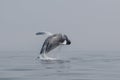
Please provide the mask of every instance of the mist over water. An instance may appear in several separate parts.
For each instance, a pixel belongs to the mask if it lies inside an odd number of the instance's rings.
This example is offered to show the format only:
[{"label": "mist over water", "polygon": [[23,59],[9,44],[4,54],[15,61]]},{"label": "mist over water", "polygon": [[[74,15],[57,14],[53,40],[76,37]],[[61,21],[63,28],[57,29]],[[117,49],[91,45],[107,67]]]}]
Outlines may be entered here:
[{"label": "mist over water", "polygon": [[36,32],[45,31],[47,31],[53,33],[61,33],[65,34],[69,37],[72,42],[71,47],[72,50],[112,50],[117,51],[115,50],[120,50],[120,36],[119,38],[120,32],[120,23],[119,25],[120,17],[120,11],[119,9],[120,5],[120,1],[118,0],[84,0],[74,0],[76,1],[70,0],[53,0],[49,1],[49,0],[45,1],[41,0],[9,0],[0,0],[0,38],[1,36],[0,45],[0,51],[29,51],[38,51],[44,40],[45,37],[35,35]]}]

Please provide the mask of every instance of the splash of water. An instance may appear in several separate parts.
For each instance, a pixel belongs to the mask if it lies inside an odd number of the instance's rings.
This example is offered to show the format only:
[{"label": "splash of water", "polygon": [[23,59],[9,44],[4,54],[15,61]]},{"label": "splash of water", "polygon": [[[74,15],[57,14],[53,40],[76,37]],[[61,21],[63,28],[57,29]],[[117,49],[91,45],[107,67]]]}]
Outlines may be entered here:
[{"label": "splash of water", "polygon": [[38,57],[42,60],[57,60],[57,58],[48,57],[46,54],[42,54],[44,55],[41,55]]}]

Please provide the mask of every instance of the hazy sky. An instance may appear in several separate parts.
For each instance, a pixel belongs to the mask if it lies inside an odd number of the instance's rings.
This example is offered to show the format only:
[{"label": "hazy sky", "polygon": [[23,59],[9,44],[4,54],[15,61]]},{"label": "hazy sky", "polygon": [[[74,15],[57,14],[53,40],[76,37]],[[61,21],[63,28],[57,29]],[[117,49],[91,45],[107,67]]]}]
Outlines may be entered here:
[{"label": "hazy sky", "polygon": [[58,32],[67,34],[70,39],[71,39],[72,43],[72,45],[68,47],[71,50],[120,50],[120,0],[0,0],[0,51],[10,50],[15,51],[13,50],[24,51],[24,50],[31,51],[38,51],[41,46],[42,43],[45,38],[45,36],[36,36],[35,33],[41,31],[48,31],[54,33],[58,33]]}]

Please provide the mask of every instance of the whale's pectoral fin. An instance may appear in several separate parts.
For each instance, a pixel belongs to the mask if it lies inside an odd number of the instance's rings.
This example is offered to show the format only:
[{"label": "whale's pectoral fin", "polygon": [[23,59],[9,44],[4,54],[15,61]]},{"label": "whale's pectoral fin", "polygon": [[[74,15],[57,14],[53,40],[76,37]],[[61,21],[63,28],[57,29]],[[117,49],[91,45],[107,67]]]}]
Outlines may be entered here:
[{"label": "whale's pectoral fin", "polygon": [[65,39],[64,42],[60,44],[62,45],[66,45],[67,43],[67,41]]},{"label": "whale's pectoral fin", "polygon": [[37,32],[36,35],[52,35],[52,33],[48,32]]}]

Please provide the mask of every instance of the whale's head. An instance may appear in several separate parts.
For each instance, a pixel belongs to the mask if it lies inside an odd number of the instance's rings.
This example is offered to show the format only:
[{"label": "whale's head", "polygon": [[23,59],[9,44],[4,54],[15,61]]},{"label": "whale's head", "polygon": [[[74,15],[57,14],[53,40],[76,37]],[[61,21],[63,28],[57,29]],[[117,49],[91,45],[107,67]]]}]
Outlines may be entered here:
[{"label": "whale's head", "polygon": [[66,45],[70,45],[71,43],[70,39],[66,36],[68,35],[64,35],[64,38],[66,42]]}]

